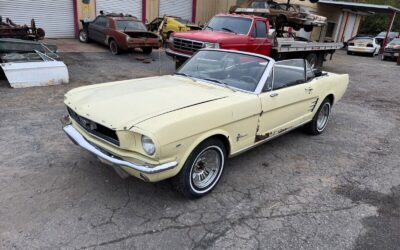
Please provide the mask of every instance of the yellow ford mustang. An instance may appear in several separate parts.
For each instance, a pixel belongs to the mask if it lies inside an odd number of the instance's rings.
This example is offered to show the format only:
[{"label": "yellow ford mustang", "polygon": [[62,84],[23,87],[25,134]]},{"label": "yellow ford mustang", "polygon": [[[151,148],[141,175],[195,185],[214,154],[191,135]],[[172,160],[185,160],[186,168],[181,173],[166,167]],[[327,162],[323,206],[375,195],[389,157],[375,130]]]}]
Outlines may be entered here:
[{"label": "yellow ford mustang", "polygon": [[171,178],[178,191],[188,197],[200,197],[210,192],[219,181],[227,158],[238,154],[300,126],[305,126],[308,132],[314,135],[322,133],[326,128],[331,112],[331,108],[345,93],[349,81],[347,73],[342,75],[324,72],[314,73],[304,59],[296,59],[276,62],[271,58],[260,55],[236,51],[205,49],[196,54],[173,75],[155,77],[107,83],[77,88],[70,91],[64,96],[69,115],[63,118],[64,130],[73,142],[92,153],[103,162],[112,166],[122,176],[132,175],[145,181],[154,182]]}]

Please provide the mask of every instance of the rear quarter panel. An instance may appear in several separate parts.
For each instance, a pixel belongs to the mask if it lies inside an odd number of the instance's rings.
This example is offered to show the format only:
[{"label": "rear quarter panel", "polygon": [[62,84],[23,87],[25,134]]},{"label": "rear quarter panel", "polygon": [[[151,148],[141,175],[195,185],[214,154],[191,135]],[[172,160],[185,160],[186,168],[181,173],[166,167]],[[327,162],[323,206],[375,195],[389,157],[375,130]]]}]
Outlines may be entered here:
[{"label": "rear quarter panel", "polygon": [[343,96],[347,89],[349,82],[349,75],[347,74],[342,74],[328,73],[328,75],[317,78],[313,84],[312,84],[314,89],[316,90],[319,99],[320,99],[319,103],[321,103],[328,95],[332,94],[334,97],[334,104],[336,104]]}]

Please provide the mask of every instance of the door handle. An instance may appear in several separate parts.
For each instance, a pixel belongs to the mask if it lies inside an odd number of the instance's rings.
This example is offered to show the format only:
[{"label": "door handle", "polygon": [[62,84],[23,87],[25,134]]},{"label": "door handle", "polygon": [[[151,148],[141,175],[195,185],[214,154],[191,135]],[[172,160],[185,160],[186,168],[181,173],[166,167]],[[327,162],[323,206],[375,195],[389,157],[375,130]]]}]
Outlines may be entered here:
[{"label": "door handle", "polygon": [[279,95],[278,93],[272,93],[271,92],[270,97],[275,97]]},{"label": "door handle", "polygon": [[307,87],[309,88],[305,88],[305,90],[310,92],[314,89],[311,87]]}]

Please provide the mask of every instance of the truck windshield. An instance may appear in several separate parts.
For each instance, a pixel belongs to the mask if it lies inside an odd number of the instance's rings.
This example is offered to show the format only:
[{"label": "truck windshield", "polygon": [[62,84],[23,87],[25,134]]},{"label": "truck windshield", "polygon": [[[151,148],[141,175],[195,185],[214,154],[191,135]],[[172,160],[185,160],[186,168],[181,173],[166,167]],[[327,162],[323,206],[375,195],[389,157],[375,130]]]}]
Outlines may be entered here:
[{"label": "truck windshield", "polygon": [[206,29],[216,31],[230,32],[238,34],[247,34],[249,31],[252,21],[251,19],[242,17],[220,16],[214,16],[209,23],[205,28]]},{"label": "truck windshield", "polygon": [[137,30],[146,31],[146,28],[143,23],[139,22],[140,21],[124,20],[119,20],[117,21],[116,22],[117,26],[117,30]]},{"label": "truck windshield", "polygon": [[222,86],[236,90],[242,90],[248,92],[254,92],[259,84],[260,80],[264,73],[269,62],[267,59],[260,57],[231,51],[233,52],[211,50],[201,50],[187,62],[176,74],[203,80],[210,83]]}]

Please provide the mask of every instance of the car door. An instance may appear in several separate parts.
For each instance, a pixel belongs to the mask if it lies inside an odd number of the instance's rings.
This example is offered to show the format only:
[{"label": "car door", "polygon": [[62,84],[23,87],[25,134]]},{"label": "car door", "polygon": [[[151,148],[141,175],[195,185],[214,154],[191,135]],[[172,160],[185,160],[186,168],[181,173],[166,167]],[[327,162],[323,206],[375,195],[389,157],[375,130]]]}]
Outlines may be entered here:
[{"label": "car door", "polygon": [[251,51],[248,52],[250,52],[265,55],[269,55],[270,50],[271,46],[271,42],[268,38],[268,27],[265,21],[260,20],[256,20],[254,23],[254,27],[253,28],[251,37],[250,38],[249,37],[251,46],[250,47]]},{"label": "car door", "polygon": [[301,59],[293,59],[284,61],[276,62],[266,83],[263,91],[259,96],[262,107],[262,112],[259,119],[259,127],[257,135],[260,140],[272,137],[303,124],[312,119],[313,112],[316,105],[317,98],[313,88],[313,79],[307,79],[307,69],[305,60]]},{"label": "car door", "polygon": [[96,41],[101,43],[105,43],[106,37],[107,18],[104,16],[98,16],[89,26],[89,38]]}]

